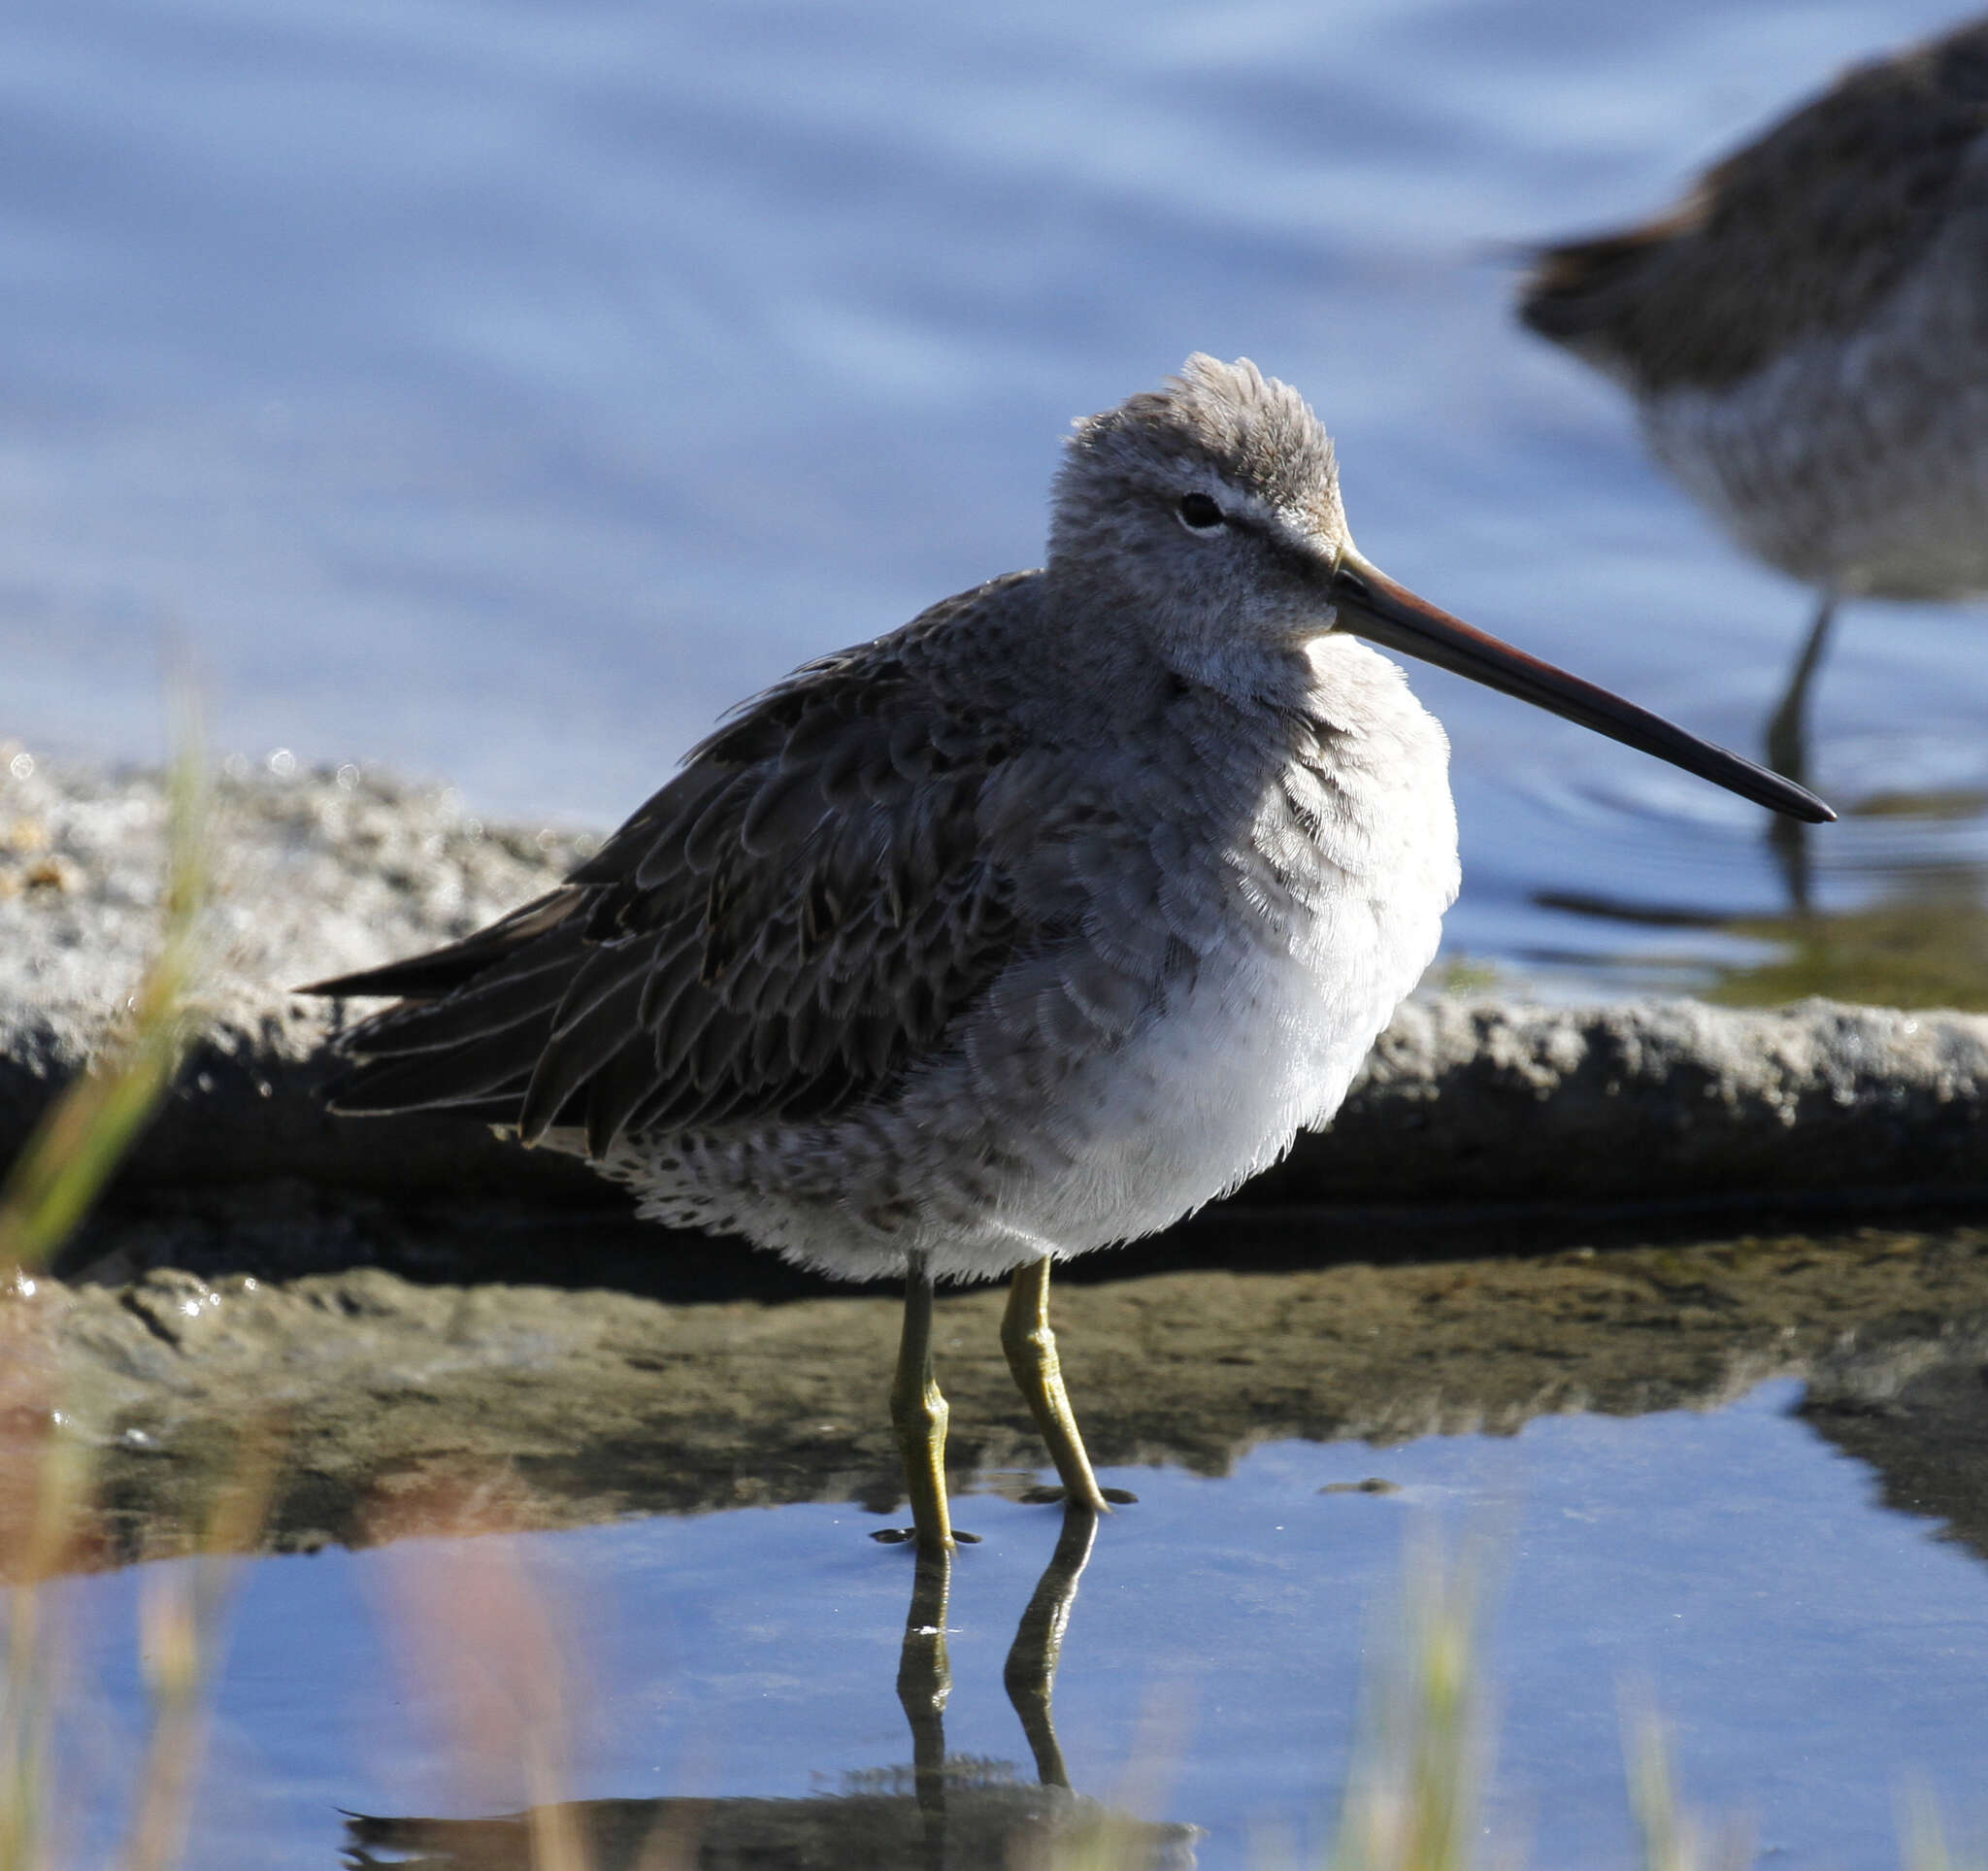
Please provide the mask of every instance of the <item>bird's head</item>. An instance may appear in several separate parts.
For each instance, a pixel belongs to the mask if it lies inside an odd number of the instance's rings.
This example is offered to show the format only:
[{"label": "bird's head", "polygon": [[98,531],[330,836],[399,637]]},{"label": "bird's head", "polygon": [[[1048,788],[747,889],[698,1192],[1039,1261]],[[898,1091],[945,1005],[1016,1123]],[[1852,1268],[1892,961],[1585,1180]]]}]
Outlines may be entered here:
[{"label": "bird's head", "polygon": [[1334,625],[1329,584],[1349,546],[1331,440],[1300,394],[1244,360],[1231,365],[1198,353],[1164,387],[1077,423],[1057,484],[1050,542],[1050,567],[1061,583],[1087,590],[1121,614],[1130,609],[1181,672],[1214,681],[1256,654],[1290,652]]},{"label": "bird's head", "polygon": [[1489,636],[1423,600],[1366,561],[1348,537],[1332,441],[1302,396],[1243,359],[1229,365],[1197,353],[1161,388],[1077,423],[1056,485],[1048,570],[1078,611],[1111,615],[1134,629],[1179,675],[1230,692],[1255,690],[1316,638],[1342,630],[1486,685],[1656,755],[1776,811],[1815,822],[1835,816],[1807,791],[1608,692]]}]

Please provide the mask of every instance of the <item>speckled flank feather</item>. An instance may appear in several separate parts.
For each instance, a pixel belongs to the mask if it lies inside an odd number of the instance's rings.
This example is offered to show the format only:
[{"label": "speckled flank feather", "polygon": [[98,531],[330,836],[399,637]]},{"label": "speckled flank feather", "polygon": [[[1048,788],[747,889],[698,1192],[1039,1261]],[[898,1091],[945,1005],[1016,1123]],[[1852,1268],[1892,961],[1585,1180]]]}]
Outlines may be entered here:
[{"label": "speckled flank feather", "polygon": [[[983,1276],[1152,1231],[1233,1186],[1332,1114],[1377,1031],[1431,959],[1457,877],[1444,739],[1392,665],[1330,626],[1318,578],[1344,536],[1330,445],[1301,398],[1253,370],[1196,357],[1171,386],[1078,427],[1059,484],[1051,562],[948,599],[897,632],[811,664],[741,710],[559,890],[444,952],[322,987],[410,996],[353,1028],[344,1111],[455,1108],[594,1161],[663,1219],[730,1231],[851,1278],[897,1273],[916,1249],[942,1279]],[[1181,489],[1217,489],[1239,523],[1217,549],[1181,521]]]}]

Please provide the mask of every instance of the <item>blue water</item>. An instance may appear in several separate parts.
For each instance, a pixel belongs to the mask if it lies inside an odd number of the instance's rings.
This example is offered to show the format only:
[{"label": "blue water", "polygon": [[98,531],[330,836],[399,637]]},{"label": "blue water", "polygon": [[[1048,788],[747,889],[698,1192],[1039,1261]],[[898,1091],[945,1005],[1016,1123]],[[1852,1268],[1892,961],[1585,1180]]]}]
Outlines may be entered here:
[{"label": "blue water", "polygon": [[[1689,171],[1857,56],[1941,22],[1933,4],[1276,4],[1086,9],[1020,0],[964,10],[725,0],[303,5],[287,0],[15,0],[0,20],[0,251],[9,309],[0,328],[0,734],[43,752],[116,758],[159,752],[161,645],[190,646],[222,750],[380,763],[454,780],[476,812],[613,822],[647,793],[716,712],[810,654],[890,628],[938,596],[1040,557],[1046,484],[1067,421],[1153,383],[1193,349],[1249,355],[1307,389],[1340,438],[1351,519],[1368,554],[1440,602],[1727,741],[1750,747],[1807,615],[1806,595],[1738,556],[1646,462],[1613,392],[1511,324],[1509,244],[1657,207]],[[1730,957],[1729,937],[1600,925],[1532,900],[1557,890],[1729,914],[1774,908],[1781,892],[1753,810],[1653,763],[1426,670],[1415,681],[1454,733],[1468,881],[1451,946],[1577,988],[1621,983],[1638,956]],[[1820,785],[1839,800],[1988,785],[1988,670],[1968,613],[1869,606],[1849,618],[1819,696]],[[1820,901],[1839,908],[1982,873],[1988,830],[1979,812],[1853,822],[1817,843]]]},{"label": "blue water", "polygon": [[[1515,1438],[1441,1437],[1391,1448],[1286,1443],[1260,1448],[1220,1482],[1171,1471],[1117,1472],[1143,1498],[1106,1526],[1076,1603],[1054,1694],[1073,1784],[1099,1797],[1202,1826],[1205,1871],[1261,1871],[1267,1834],[1327,1839],[1354,1741],[1363,1682],[1392,1641],[1406,1541],[1417,1524],[1480,1535],[1496,1757],[1485,1860],[1579,1871],[1634,1861],[1619,1737],[1625,1698],[1672,1722],[1681,1789],[1698,1812],[1748,1821],[1764,1863],[1802,1867],[1895,1864],[1897,1796],[1914,1781],[1937,1794],[1952,1829],[1984,1821],[1979,1739],[1988,1728],[1988,1580],[1979,1557],[1939,1539],[1937,1524],[1875,1506],[1872,1475],[1786,1413],[1800,1387],[1779,1381],[1716,1414],[1540,1420]],[[527,1627],[541,1620],[561,1654],[571,1796],[802,1796],[839,1789],[847,1774],[907,1763],[911,1744],[892,1687],[911,1569],[906,1554],[862,1537],[873,1521],[846,1508],[792,1507],[472,1542],[432,1541],[254,1564],[237,1602],[190,1862],[318,1869],[333,1860],[340,1812],[473,1814],[515,1808],[527,1794],[514,1758],[462,1759],[480,1685],[523,1679],[540,1709],[555,1694]],[[983,1495],[959,1502],[960,1518],[985,1537],[954,1569],[947,1748],[1030,1767],[999,1673],[1017,1617],[1055,1538],[1052,1513]],[[127,1719],[133,1696],[131,1605],[144,1572],[71,1583],[66,1610],[91,1633],[80,1662]],[[1389,1496],[1318,1490],[1377,1473],[1400,1487]],[[477,1599],[495,1612],[437,1616]]]}]

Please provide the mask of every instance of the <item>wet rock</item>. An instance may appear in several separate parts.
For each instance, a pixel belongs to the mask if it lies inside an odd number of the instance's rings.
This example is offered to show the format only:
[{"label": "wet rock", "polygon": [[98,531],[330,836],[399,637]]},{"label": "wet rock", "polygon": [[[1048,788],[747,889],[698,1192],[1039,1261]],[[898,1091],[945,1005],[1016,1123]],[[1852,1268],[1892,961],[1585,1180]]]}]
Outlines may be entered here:
[{"label": "wet rock", "polygon": [[[565,1199],[600,1199],[598,1182],[569,1160],[501,1148],[480,1126],[418,1119],[354,1126],[329,1118],[317,1095],[331,1069],[324,1042],[343,1011],[288,992],[294,986],[455,938],[546,887],[593,848],[584,834],[547,828],[483,828],[449,788],[411,786],[346,768],[333,773],[222,778],[215,793],[210,962],[199,990],[194,1042],[163,1109],[129,1159],[125,1188],[302,1178],[341,1188],[481,1188]],[[101,1048],[156,946],[168,807],[160,775],[55,772],[41,764],[18,776],[0,765],[0,824],[32,825],[40,862],[63,865],[66,886],[0,893],[0,1163],[11,1158],[60,1086]]]},{"label": "wet rock", "polygon": [[[1670,1002],[1572,1010],[1433,997],[1404,1008],[1331,1131],[1309,1138],[1242,1198],[1253,1204],[1739,1200],[1805,1194],[1843,1201],[1978,1193],[1988,1181],[1988,1018],[1807,1003],[1765,1014]],[[347,767],[334,773],[242,776],[220,785],[214,966],[202,993],[197,1040],[163,1112],[131,1159],[125,1189],[273,1182],[350,1192],[613,1203],[617,1198],[570,1159],[500,1146],[479,1127],[444,1119],[336,1120],[321,1111],[325,1039],[348,1010],[293,996],[293,986],[453,939],[549,885],[593,847],[583,834],[480,825],[447,788],[413,787]],[[0,1161],[12,1155],[55,1091],[101,1045],[154,942],[166,803],[155,774],[0,774],[1,871],[53,864],[60,887],[20,885],[0,897]]]},{"label": "wet rock", "polygon": [[1567,1010],[1420,998],[1400,1011],[1330,1132],[1305,1145],[1252,1190],[1256,1199],[1375,1199],[1379,1182],[1418,1202],[1510,1199],[1544,1194],[1568,1201],[1758,1195],[1805,1190],[1841,1195],[1974,1190],[1988,1178],[1988,1018],[1845,1006],[1816,1000],[1766,1012],[1724,1010],[1682,1000]]}]

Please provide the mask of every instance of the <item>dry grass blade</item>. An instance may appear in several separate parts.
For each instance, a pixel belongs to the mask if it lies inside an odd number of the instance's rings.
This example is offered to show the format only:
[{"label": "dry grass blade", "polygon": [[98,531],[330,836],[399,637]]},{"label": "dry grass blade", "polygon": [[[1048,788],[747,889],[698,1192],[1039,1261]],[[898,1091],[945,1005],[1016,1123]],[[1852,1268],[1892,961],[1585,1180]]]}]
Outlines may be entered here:
[{"label": "dry grass blade", "polygon": [[1949,1846],[1939,1807],[1929,1785],[1915,1781],[1901,1793],[1899,1818],[1902,1840],[1902,1861],[1905,1871],[1981,1871],[1988,1862],[1977,1850],[1956,1853]]},{"label": "dry grass blade", "polygon": [[240,1462],[210,1507],[198,1554],[191,1562],[157,1568],[145,1581],[140,1606],[144,1673],[153,1711],[149,1738],[123,1863],[126,1871],[169,1871],[183,1851],[196,1775],[206,1745],[208,1690],[219,1662],[223,1618],[239,1553],[252,1547],[265,1519],[281,1467],[282,1438],[273,1424],[252,1426]]},{"label": "dry grass blade", "polygon": [[1399,1638],[1369,1689],[1369,1704],[1331,1860],[1335,1871],[1465,1871],[1472,1861],[1490,1754],[1481,1666],[1479,1567],[1469,1559],[1450,1560],[1432,1533],[1426,1533],[1409,1554]]},{"label": "dry grass blade", "polygon": [[154,1109],[172,1077],[183,1046],[187,999],[198,966],[210,864],[210,797],[204,756],[191,701],[182,696],[177,754],[169,775],[168,859],[160,951],[128,1003],[128,1018],[92,1069],[79,1076],[32,1135],[0,1192],[0,1275],[44,1264],[82,1219]]},{"label": "dry grass blade", "polygon": [[[47,1262],[83,1217],[166,1089],[182,1051],[188,992],[196,972],[209,868],[209,788],[190,694],[182,692],[176,759],[169,777],[168,857],[160,951],[128,1003],[128,1017],[93,1069],[80,1076],[40,1124],[0,1188],[0,1295],[11,1281],[23,1297],[33,1290],[26,1271]],[[14,1583],[6,1601],[5,1679],[0,1679],[0,1871],[49,1871],[52,1858],[52,1743],[60,1697],[42,1585],[62,1569],[83,1519],[90,1486],[89,1438],[73,1433],[74,1402],[62,1397],[58,1373],[40,1374],[23,1341],[8,1347],[17,1392],[12,1401],[46,1418],[47,1431],[36,1440],[26,1514],[4,1527],[6,1568]],[[188,1780],[197,1750],[182,1751]]]},{"label": "dry grass blade", "polygon": [[17,1548],[7,1554],[16,1582],[7,1595],[4,1677],[0,1677],[0,1871],[48,1871],[50,1861],[51,1712],[58,1698],[57,1664],[46,1618],[42,1585],[60,1570],[89,1485],[88,1443],[53,1425],[44,1439],[34,1472],[34,1497]]},{"label": "dry grass blade", "polygon": [[1646,1710],[1625,1716],[1625,1751],[1631,1808],[1637,1830],[1641,1871],[1743,1871],[1755,1861],[1748,1831],[1742,1823],[1729,1822],[1708,1838],[1703,1821],[1683,1805],[1677,1793],[1668,1729],[1662,1721]]},{"label": "dry grass blade", "polygon": [[[397,1634],[394,1650],[409,1671],[408,1690],[434,1711],[448,1743],[457,1785],[451,1797],[469,1809],[519,1809],[528,1834],[532,1871],[589,1871],[593,1852],[579,1814],[570,1802],[575,1727],[588,1698],[580,1686],[573,1606],[531,1562],[528,1549],[508,1531],[510,1505],[501,1488],[489,1494],[442,1487],[400,1494],[373,1520],[372,1536],[389,1543],[386,1558],[387,1610]],[[415,1530],[444,1540],[398,1538]]]}]

